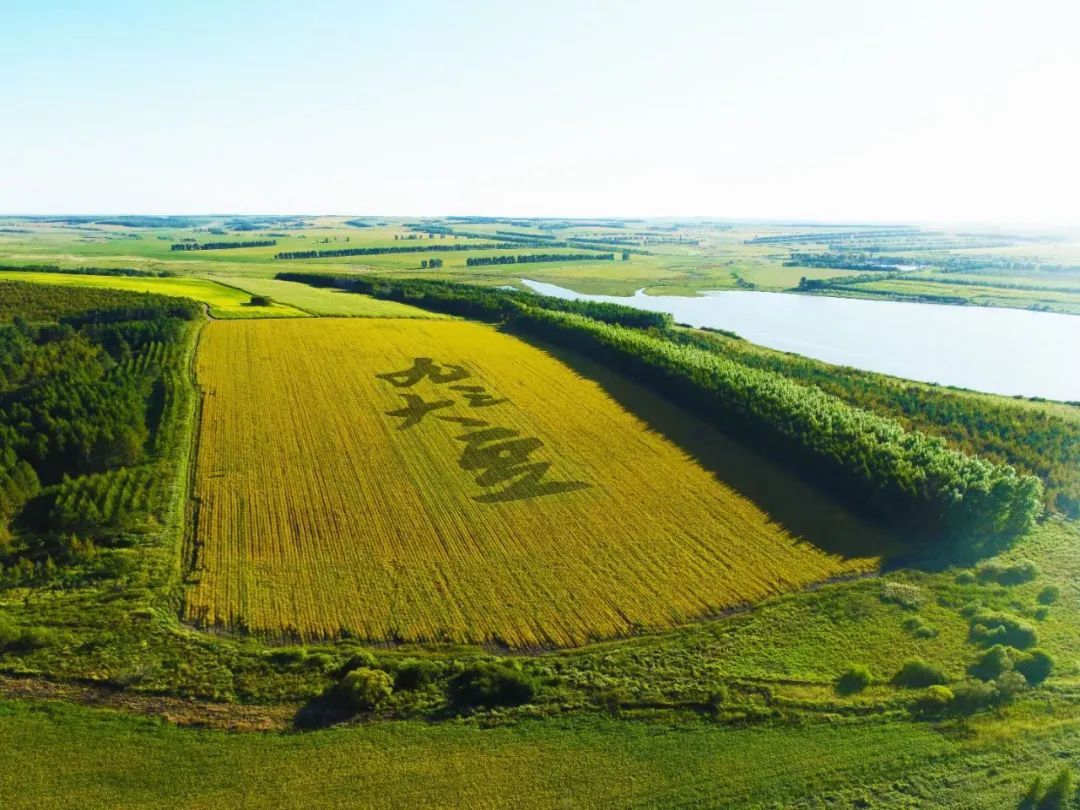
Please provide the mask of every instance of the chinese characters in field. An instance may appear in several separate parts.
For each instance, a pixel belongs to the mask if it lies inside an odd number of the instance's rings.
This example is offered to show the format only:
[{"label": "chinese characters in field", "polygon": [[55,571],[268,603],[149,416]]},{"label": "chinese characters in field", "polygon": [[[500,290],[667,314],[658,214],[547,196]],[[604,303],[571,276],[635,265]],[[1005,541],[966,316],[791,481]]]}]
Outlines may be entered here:
[{"label": "chinese characters in field", "polygon": [[480,385],[459,383],[472,375],[464,366],[435,363],[432,358],[415,358],[411,368],[375,375],[380,379],[399,389],[411,389],[423,380],[438,389],[438,397],[427,398],[411,391],[399,394],[404,400],[404,407],[386,412],[388,416],[400,419],[398,430],[411,430],[429,417],[461,426],[463,432],[453,437],[464,445],[458,466],[474,475],[475,483],[488,491],[473,498],[479,502],[490,503],[526,499],[578,490],[589,487],[585,482],[551,480],[547,478],[552,462],[534,459],[532,455],[545,445],[539,438],[522,436],[520,431],[492,424],[485,409],[467,417],[450,410],[457,404],[472,411],[508,404],[511,400],[490,394]]}]

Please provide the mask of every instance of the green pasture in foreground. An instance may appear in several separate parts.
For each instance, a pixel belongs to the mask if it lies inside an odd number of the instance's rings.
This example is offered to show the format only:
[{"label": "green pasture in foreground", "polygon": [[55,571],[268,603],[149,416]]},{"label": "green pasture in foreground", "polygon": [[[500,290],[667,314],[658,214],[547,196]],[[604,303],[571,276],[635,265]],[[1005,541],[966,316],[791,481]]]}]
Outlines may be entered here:
[{"label": "green pasture in foreground", "polygon": [[443,319],[447,316],[397,302],[377,299],[364,295],[333,289],[313,287],[302,283],[260,278],[214,276],[213,280],[245,291],[251,294],[267,296],[277,303],[294,307],[315,315],[326,316],[345,316]]},{"label": "green pasture in foreground", "polygon": [[206,279],[189,277],[179,278],[167,278],[111,276],[40,272],[0,271],[0,280],[9,280],[65,286],[83,286],[152,293],[189,298],[208,304],[214,317],[225,318],[291,317],[304,316],[306,313],[292,307],[277,303],[266,307],[249,305],[251,295],[241,290]]},{"label": "green pasture in foreground", "polygon": [[154,720],[61,704],[0,702],[0,744],[5,752],[0,774],[0,802],[6,807],[238,807],[243,806],[400,807],[824,806],[1015,806],[1034,775],[1053,776],[1063,762],[1080,755],[1080,720],[1035,704],[1013,707],[1005,717],[950,727],[902,720],[840,721],[733,729],[690,718],[657,724],[596,716],[529,721],[486,729],[468,721],[379,723],[300,734],[234,733],[179,728]]}]

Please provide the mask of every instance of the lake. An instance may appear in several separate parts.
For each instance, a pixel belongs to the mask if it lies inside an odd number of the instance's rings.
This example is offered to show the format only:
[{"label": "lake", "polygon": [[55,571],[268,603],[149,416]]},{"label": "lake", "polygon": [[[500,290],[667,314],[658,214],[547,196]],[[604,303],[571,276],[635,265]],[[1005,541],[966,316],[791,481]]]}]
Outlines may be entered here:
[{"label": "lake", "polygon": [[1000,308],[940,305],[750,291],[710,291],[698,297],[645,295],[641,290],[633,296],[584,295],[556,285],[523,279],[523,283],[538,293],[560,297],[617,303],[651,311],[668,312],[680,323],[733,331],[755,343],[833,363],[924,381],[1000,394],[1080,401],[1080,377],[1077,354],[1080,345],[1080,316]]}]

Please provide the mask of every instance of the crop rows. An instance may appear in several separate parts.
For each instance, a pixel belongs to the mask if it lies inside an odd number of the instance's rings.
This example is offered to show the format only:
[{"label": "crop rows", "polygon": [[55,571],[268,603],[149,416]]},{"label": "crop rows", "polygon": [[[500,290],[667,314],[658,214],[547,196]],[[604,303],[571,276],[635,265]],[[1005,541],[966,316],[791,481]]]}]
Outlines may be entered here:
[{"label": "crop rows", "polygon": [[[345,632],[369,640],[481,642],[519,647],[566,645],[680,623],[835,575],[871,569],[877,559],[828,554],[790,534],[767,514],[620,405],[603,388],[543,351],[484,325],[448,320],[322,320],[212,322],[202,337],[196,368],[204,396],[196,477],[196,529],[191,542],[194,566],[184,612],[196,623],[306,639],[333,637]],[[635,388],[639,400],[661,409],[658,398]],[[517,450],[519,465],[508,472],[504,461]],[[440,407],[418,415],[417,401]],[[410,369],[433,372],[410,380]]]}]

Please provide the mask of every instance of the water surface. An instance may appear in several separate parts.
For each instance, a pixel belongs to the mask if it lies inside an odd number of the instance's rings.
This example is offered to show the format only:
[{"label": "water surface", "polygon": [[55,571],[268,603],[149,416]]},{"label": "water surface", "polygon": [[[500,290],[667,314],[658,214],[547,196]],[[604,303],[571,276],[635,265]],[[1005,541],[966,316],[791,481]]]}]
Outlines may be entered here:
[{"label": "water surface", "polygon": [[834,363],[924,381],[994,393],[1080,401],[1080,375],[1078,357],[1080,346],[1080,316],[1000,308],[927,304],[750,291],[722,291],[705,293],[699,297],[646,295],[640,290],[633,296],[587,295],[547,283],[522,279],[535,292],[559,297],[619,303],[646,310],[671,313],[678,323],[733,331],[752,342]]}]

